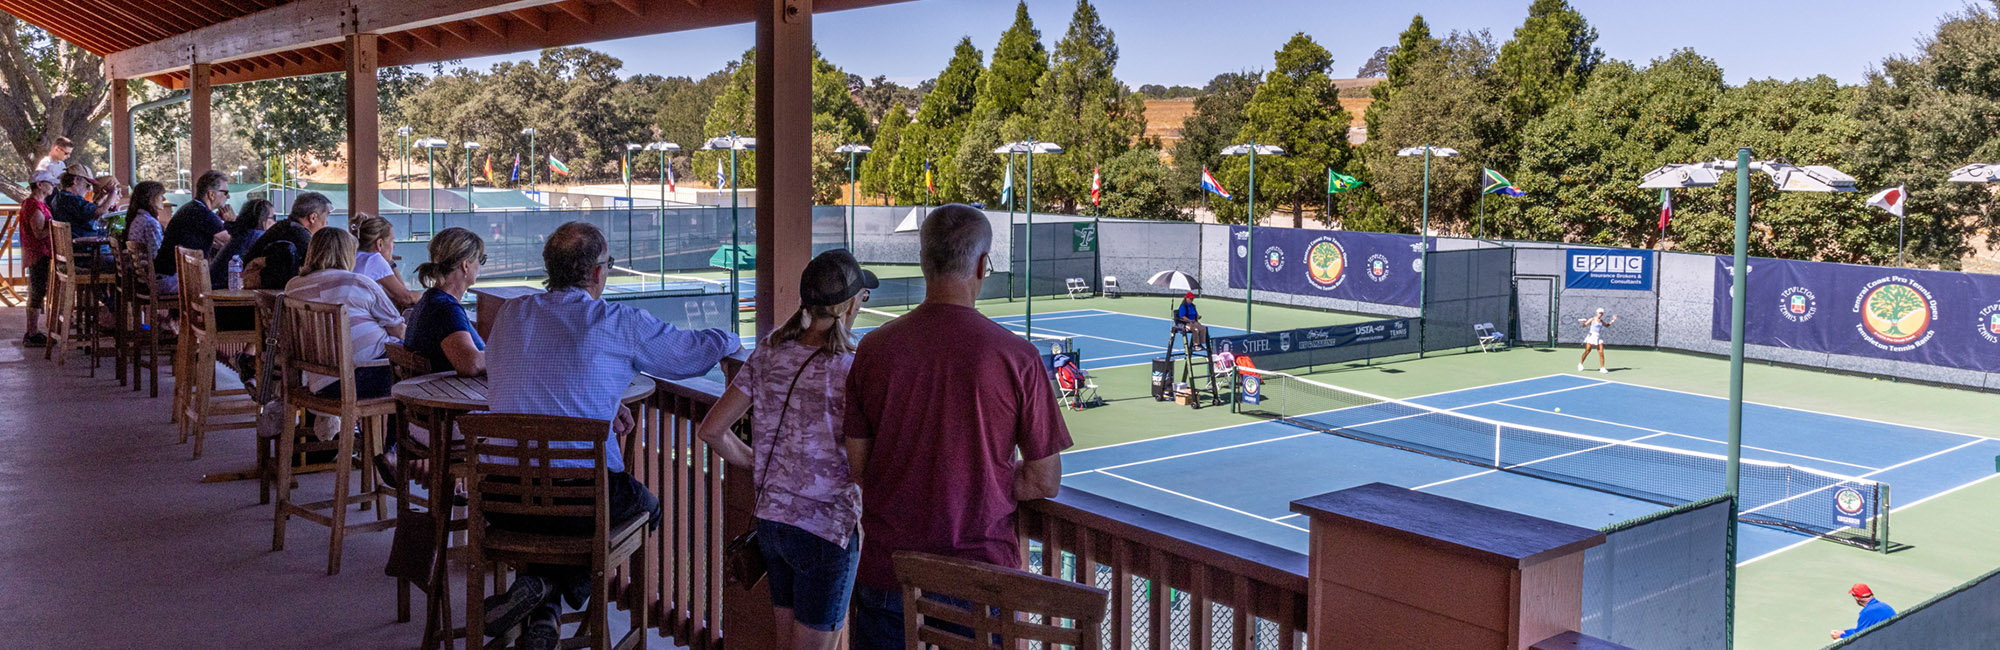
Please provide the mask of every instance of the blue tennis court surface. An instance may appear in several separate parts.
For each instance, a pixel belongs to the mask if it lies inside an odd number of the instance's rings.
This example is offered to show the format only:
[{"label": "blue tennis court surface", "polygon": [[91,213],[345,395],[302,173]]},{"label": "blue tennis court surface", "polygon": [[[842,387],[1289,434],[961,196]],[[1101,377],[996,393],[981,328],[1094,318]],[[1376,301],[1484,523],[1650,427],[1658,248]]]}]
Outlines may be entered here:
[{"label": "blue tennis court surface", "polygon": [[[1083,360],[1082,366],[1090,370],[1145,364],[1165,352],[1171,322],[1168,318],[1144,316],[1094,309],[1039,313],[1033,316],[1033,334],[1070,337]],[[1018,334],[1026,331],[1027,319],[1024,315],[996,317],[992,319]],[[1210,325],[1209,332],[1212,337],[1243,335],[1243,330]]]},{"label": "blue tennis court surface", "polygon": [[[1300,552],[1307,550],[1307,522],[1288,510],[1292,500],[1379,481],[1594,529],[1663,510],[1659,504],[1508,472],[1502,472],[1269,421],[1066,453],[1064,485]],[[1994,475],[2000,440],[1753,403],[1745,403],[1743,457],[1889,483],[1890,505],[1897,510]],[[1508,423],[1709,453],[1726,453],[1726,403],[1724,399],[1574,375],[1555,375],[1412,398],[1413,403]],[[1750,561],[1814,539],[1804,534],[1755,524],[1739,524],[1739,561]],[[1890,518],[1890,541],[1896,541],[1894,516]]]}]

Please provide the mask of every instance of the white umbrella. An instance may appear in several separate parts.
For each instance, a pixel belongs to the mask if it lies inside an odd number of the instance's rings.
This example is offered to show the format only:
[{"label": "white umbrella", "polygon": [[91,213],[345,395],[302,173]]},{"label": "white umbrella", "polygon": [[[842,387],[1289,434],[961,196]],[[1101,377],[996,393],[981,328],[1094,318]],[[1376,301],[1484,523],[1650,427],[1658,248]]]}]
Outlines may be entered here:
[{"label": "white umbrella", "polygon": [[1200,291],[1200,285],[1198,280],[1188,274],[1175,270],[1167,270],[1155,274],[1148,281],[1149,285],[1182,292],[1196,293]]},{"label": "white umbrella", "polygon": [[894,233],[902,233],[915,232],[919,231],[922,218],[919,208],[913,208],[900,223],[894,229]]}]

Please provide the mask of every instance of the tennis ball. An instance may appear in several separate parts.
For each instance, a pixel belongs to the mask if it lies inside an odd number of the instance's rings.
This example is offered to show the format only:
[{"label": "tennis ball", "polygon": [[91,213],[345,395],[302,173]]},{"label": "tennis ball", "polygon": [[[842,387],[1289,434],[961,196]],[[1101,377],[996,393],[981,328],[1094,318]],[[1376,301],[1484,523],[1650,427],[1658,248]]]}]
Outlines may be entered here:
[{"label": "tennis ball", "polygon": [[1553,411],[1558,413],[1562,412],[1560,407],[1555,407]]}]

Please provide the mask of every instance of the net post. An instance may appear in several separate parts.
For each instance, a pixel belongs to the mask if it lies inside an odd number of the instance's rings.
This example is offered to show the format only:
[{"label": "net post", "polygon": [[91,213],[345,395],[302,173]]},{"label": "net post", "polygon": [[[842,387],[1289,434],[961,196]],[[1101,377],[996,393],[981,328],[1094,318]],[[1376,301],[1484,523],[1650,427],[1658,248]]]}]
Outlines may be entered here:
[{"label": "net post", "polygon": [[1740,524],[1740,507],[1737,495],[1733,492],[1727,493],[1729,504],[1729,517],[1726,532],[1725,551],[1724,650],[1733,650],[1734,637],[1737,583],[1738,531]]},{"label": "net post", "polygon": [[1501,457],[1501,449],[1503,429],[1503,425],[1496,423],[1494,426],[1494,441],[1493,466],[1496,470],[1502,468]]},{"label": "net post", "polygon": [[1888,483],[1877,483],[1876,488],[1877,497],[1876,502],[1875,529],[1875,541],[1878,553],[1889,554],[1889,516],[1891,509],[1889,505],[1890,487]]}]

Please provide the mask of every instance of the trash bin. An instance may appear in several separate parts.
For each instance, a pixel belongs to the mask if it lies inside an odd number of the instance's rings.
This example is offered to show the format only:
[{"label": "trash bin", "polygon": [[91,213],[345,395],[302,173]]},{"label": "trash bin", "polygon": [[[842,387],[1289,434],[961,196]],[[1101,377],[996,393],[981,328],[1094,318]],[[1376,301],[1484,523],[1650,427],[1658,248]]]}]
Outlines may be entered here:
[{"label": "trash bin", "polygon": [[1152,366],[1151,392],[1155,401],[1165,401],[1173,399],[1172,390],[1174,380],[1175,362],[1170,358],[1163,357],[1153,359]]}]

